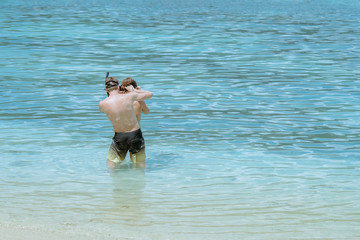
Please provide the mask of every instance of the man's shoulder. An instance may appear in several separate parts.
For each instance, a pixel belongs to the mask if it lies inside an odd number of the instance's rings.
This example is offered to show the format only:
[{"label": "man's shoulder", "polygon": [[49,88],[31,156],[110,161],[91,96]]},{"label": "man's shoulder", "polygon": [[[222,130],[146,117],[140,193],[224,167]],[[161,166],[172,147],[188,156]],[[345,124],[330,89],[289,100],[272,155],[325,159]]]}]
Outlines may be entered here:
[{"label": "man's shoulder", "polygon": [[111,103],[111,99],[108,97],[100,101],[99,102],[99,106],[100,108],[104,108],[105,107]]},{"label": "man's shoulder", "polygon": [[102,113],[104,111],[105,99],[100,101],[99,102],[98,107],[99,105],[99,109]]},{"label": "man's shoulder", "polygon": [[99,105],[101,105],[105,104],[108,100],[108,98],[106,98],[104,99],[99,101]]}]

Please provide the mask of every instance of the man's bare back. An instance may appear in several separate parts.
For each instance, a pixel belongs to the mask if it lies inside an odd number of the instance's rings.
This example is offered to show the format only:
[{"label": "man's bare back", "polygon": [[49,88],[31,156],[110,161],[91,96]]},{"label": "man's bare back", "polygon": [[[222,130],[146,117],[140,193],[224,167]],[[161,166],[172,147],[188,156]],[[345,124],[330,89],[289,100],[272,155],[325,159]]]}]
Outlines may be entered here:
[{"label": "man's bare back", "polygon": [[136,106],[138,101],[143,101],[152,97],[153,94],[150,92],[142,90],[137,90],[129,86],[129,92],[125,94],[120,93],[120,91],[111,91],[108,97],[99,103],[99,110],[105,113],[111,122],[113,126],[114,132],[128,132],[136,130],[140,128],[139,122],[135,112],[134,105]]}]

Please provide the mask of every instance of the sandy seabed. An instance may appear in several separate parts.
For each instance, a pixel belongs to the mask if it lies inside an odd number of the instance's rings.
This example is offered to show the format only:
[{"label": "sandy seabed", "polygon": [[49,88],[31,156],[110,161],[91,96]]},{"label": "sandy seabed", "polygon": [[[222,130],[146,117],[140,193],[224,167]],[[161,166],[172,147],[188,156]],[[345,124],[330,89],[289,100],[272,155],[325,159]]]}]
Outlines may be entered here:
[{"label": "sandy seabed", "polygon": [[91,239],[96,240],[105,240],[112,239],[121,240],[134,239],[125,237],[111,235],[109,234],[77,232],[69,229],[61,230],[57,230],[45,229],[34,227],[30,227],[19,225],[6,225],[0,224],[0,239],[3,240],[87,240]]}]

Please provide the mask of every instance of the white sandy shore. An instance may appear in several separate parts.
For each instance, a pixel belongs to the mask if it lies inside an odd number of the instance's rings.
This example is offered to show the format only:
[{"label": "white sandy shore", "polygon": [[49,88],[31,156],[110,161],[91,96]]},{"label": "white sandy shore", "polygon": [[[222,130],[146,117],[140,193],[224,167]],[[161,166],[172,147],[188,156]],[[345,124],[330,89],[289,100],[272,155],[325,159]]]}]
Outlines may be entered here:
[{"label": "white sandy shore", "polygon": [[88,240],[92,239],[97,240],[103,240],[112,239],[125,240],[130,239],[125,237],[117,236],[112,236],[108,234],[94,233],[86,233],[74,232],[70,230],[66,230],[62,231],[58,230],[43,229],[32,227],[27,227],[19,225],[7,225],[5,226],[0,224],[0,239],[3,240]]},{"label": "white sandy shore", "polygon": [[[49,223],[42,223],[17,222],[13,221],[9,222],[0,221],[0,240],[156,240],[160,239],[167,240],[200,239],[198,240],[205,239],[209,240],[211,239],[216,239],[209,236],[205,236],[194,234],[175,233],[159,231],[155,231],[153,226],[146,230],[140,227],[130,228],[119,225],[115,228],[111,227],[107,228],[92,226],[82,227],[80,226]],[[162,230],[161,228],[157,230]]]}]

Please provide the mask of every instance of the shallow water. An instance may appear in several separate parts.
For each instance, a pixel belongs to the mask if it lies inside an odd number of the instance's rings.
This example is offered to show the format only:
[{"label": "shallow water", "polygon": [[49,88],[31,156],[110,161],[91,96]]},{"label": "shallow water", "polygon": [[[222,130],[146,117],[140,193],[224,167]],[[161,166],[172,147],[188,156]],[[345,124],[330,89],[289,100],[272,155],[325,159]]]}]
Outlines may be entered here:
[{"label": "shallow water", "polygon": [[[52,2],[4,1],[0,2],[0,85],[1,89],[0,142],[1,159],[0,164],[0,223],[17,223],[82,232],[103,231],[105,240],[110,234],[139,239],[360,239],[360,143],[360,93],[360,29],[360,4],[356,1],[206,1],[179,2],[171,1],[66,1],[57,0]],[[146,140],[147,166],[145,170],[134,169],[128,164],[113,172],[108,170],[105,161],[113,132],[106,116],[98,111],[98,101],[105,97],[103,82],[107,71],[120,79],[131,75],[142,88],[154,92],[154,97],[147,101],[151,113],[143,117],[141,125]]]}]

